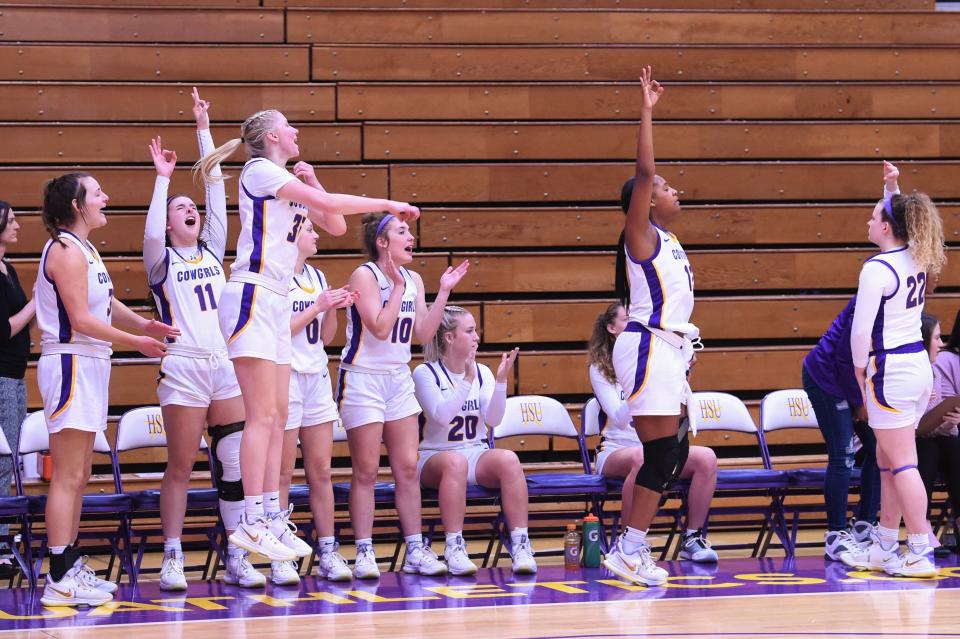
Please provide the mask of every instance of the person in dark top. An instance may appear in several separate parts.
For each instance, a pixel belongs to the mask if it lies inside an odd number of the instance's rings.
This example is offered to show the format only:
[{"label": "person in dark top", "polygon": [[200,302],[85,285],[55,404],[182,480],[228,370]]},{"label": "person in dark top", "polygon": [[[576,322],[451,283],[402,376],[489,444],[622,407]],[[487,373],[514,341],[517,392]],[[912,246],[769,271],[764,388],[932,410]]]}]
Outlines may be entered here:
[{"label": "person in dark top", "polygon": [[[855,295],[848,303],[804,360],[802,374],[803,386],[808,395],[827,446],[828,458],[824,489],[828,526],[825,536],[825,557],[838,561],[840,554],[867,540],[877,518],[880,494],[879,475],[876,459],[876,439],[869,427],[861,392],[855,376],[850,343],[850,334],[856,302]],[[848,531],[847,508],[851,473],[854,463],[855,449],[852,442],[855,432],[864,446],[864,457],[861,472],[861,495],[853,529]]]},{"label": "person in dark top", "polygon": [[[26,413],[26,387],[24,379],[30,347],[29,325],[34,315],[34,302],[28,300],[13,266],[5,257],[8,247],[16,243],[19,226],[12,208],[9,203],[0,200],[0,426],[11,448],[17,447],[20,428]],[[0,458],[0,495],[9,495],[13,466],[12,457],[4,456]],[[14,569],[8,549],[4,543],[0,548],[0,577],[7,575]],[[0,535],[7,534],[7,525],[0,525]]]}]

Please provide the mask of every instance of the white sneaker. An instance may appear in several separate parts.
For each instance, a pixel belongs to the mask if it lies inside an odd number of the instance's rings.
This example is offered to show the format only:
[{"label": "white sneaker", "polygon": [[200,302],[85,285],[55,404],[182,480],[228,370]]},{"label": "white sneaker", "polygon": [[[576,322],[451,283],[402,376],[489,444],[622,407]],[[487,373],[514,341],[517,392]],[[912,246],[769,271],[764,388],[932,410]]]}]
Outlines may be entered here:
[{"label": "white sneaker", "polygon": [[610,553],[603,558],[602,565],[621,578],[640,584],[654,586],[666,583],[668,576],[667,571],[657,566],[651,555],[649,547],[642,546],[636,554],[628,554],[623,551],[619,540]]},{"label": "white sneaker", "polygon": [[99,578],[92,569],[87,566],[88,560],[88,556],[81,556],[74,562],[74,568],[78,570],[77,577],[87,585],[100,591],[111,595],[117,591],[118,587],[116,583]]},{"label": "white sneaker", "polygon": [[271,533],[284,545],[293,551],[297,557],[307,557],[311,555],[313,551],[310,545],[296,535],[297,527],[294,523],[290,521],[290,516],[293,511],[293,504],[287,509],[269,516]]},{"label": "white sneaker", "polygon": [[67,571],[59,582],[54,582],[48,572],[41,599],[41,604],[45,606],[98,606],[113,600],[113,595],[93,587],[88,581],[79,577],[81,570],[75,567]]},{"label": "white sneaker", "polygon": [[164,554],[160,575],[160,589],[166,591],[182,591],[187,590],[187,582],[185,578],[183,566],[183,555],[172,550]]},{"label": "white sneaker", "polygon": [[285,561],[281,562],[271,562],[271,575],[270,579],[273,584],[280,586],[296,586],[300,584],[300,576],[297,570],[296,563],[292,561]]},{"label": "white sneaker", "polygon": [[862,545],[869,542],[870,536],[876,526],[868,521],[856,520],[851,528],[852,536],[857,543]]},{"label": "white sneaker", "polygon": [[887,564],[898,561],[898,543],[888,550],[883,548],[876,530],[871,533],[869,544],[859,545],[856,549],[840,553],[840,560],[846,565],[859,570],[884,571]]},{"label": "white sneaker", "polygon": [[345,559],[338,551],[338,544],[333,551],[325,552],[321,552],[317,568],[317,576],[330,581],[348,581],[351,577],[351,572],[348,563]]},{"label": "white sneaker", "polygon": [[907,550],[894,561],[888,562],[883,569],[888,575],[900,577],[936,578],[938,573],[933,557],[933,548],[929,546],[920,553],[913,552],[908,545]]},{"label": "white sneaker", "polygon": [[527,536],[523,535],[519,543],[514,544],[512,555],[512,572],[515,574],[536,574],[538,569],[534,556],[534,552],[531,544]]},{"label": "white sneaker", "polygon": [[478,568],[469,558],[462,536],[458,536],[453,545],[447,544],[444,551],[444,558],[446,562],[449,573],[455,576],[467,576],[475,574]]},{"label": "white sneaker", "polygon": [[231,585],[238,585],[245,588],[256,588],[266,586],[266,577],[255,569],[249,561],[246,552],[240,552],[229,556],[226,563],[226,569],[223,579],[224,583]]},{"label": "white sneaker", "polygon": [[297,558],[296,553],[277,539],[270,529],[270,523],[265,517],[258,517],[249,522],[245,514],[237,528],[229,537],[229,542],[242,549],[262,555],[272,561],[291,561]]},{"label": "white sneaker", "polygon": [[680,557],[697,563],[714,563],[718,562],[718,556],[715,550],[713,550],[709,542],[705,537],[702,529],[698,529],[696,532],[688,535],[685,532],[681,541],[681,548]]},{"label": "white sneaker", "polygon": [[855,552],[863,549],[863,544],[859,543],[852,532],[847,530],[842,530],[838,531],[826,531],[824,539],[825,557],[835,561],[839,560],[842,554],[848,552]]},{"label": "white sneaker", "polygon": [[430,548],[423,546],[419,546],[412,549],[408,548],[405,557],[402,569],[404,573],[411,574],[419,574],[425,576],[440,576],[447,573],[447,567]]},{"label": "white sneaker", "polygon": [[379,579],[380,573],[372,546],[363,546],[358,548],[353,571],[354,577],[358,579]]}]

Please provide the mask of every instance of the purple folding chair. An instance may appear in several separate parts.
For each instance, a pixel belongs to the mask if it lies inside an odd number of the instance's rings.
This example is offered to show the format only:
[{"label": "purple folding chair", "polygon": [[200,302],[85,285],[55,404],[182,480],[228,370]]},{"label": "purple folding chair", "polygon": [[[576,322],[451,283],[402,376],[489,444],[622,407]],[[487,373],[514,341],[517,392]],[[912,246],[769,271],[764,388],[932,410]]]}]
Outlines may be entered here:
[{"label": "purple folding chair", "polygon": [[[80,539],[106,539],[112,550],[105,573],[105,578],[111,579],[115,558],[120,558],[120,570],[116,578],[118,583],[124,571],[132,577],[134,572],[129,532],[125,517],[133,509],[133,499],[128,495],[116,492],[103,494],[85,494],[82,499],[81,516],[84,522],[101,520],[108,529],[101,531],[80,531]],[[49,450],[49,434],[43,412],[38,411],[27,415],[21,429],[18,450],[19,456]],[[34,562],[34,576],[38,579],[47,545],[47,533],[36,533],[31,525],[31,541],[36,540],[40,542],[35,555],[31,552]],[[28,496],[31,519],[38,520],[44,517],[47,494]],[[113,453],[104,432],[100,431],[95,436],[93,452],[113,458]],[[17,495],[24,496],[23,482],[20,474],[16,473]],[[113,529],[113,520],[120,520],[120,527]]]},{"label": "purple folding chair", "polygon": [[[530,503],[559,502],[577,506],[561,512],[540,513],[530,512],[529,521],[540,521],[582,517],[587,510],[592,510],[601,521],[601,526],[605,526],[601,504],[607,492],[605,478],[586,472],[531,473],[526,476]],[[493,429],[493,444],[509,438],[528,436],[543,436],[562,437],[579,441],[580,435],[563,404],[550,397],[534,395],[507,397],[505,415],[500,425]],[[510,548],[508,537],[501,526],[500,540],[492,565],[497,565],[503,546]],[[541,554],[558,554],[562,552],[537,551]]]},{"label": "purple folding chair", "polygon": [[[140,574],[159,573],[159,568],[142,569],[142,561],[149,537],[162,537],[162,529],[154,524],[138,527],[135,520],[142,518],[157,520],[160,509],[160,491],[156,489],[130,492],[124,490],[120,455],[126,452],[148,448],[166,448],[167,440],[160,406],[148,406],[130,410],[122,415],[118,424],[115,451],[111,459],[116,492],[128,494],[134,502],[130,512],[124,515],[130,537],[131,550],[133,537],[137,537],[137,551],[130,580],[136,582]],[[219,500],[216,488],[194,488],[187,491],[186,513],[187,517],[213,518],[216,522],[212,528],[206,521],[191,525],[185,521],[184,532],[205,535],[210,544],[205,562],[201,564],[184,566],[184,570],[202,570],[205,579],[210,569],[210,562],[215,552],[219,560],[223,561],[221,545],[217,540],[225,538],[225,531],[219,516]],[[201,438],[200,449],[209,457],[209,450],[205,438]]]},{"label": "purple folding chair", "polygon": [[[783,514],[781,496],[788,486],[787,472],[768,468],[765,462],[765,445],[762,431],[758,429],[744,403],[734,395],[718,392],[696,392],[687,411],[698,432],[712,431],[743,433],[756,440],[760,459],[764,461],[764,467],[757,469],[750,468],[718,469],[715,497],[760,498],[767,501],[765,505],[754,506],[736,505],[711,507],[711,515],[725,514],[729,515],[758,514],[763,517],[756,541],[752,544],[712,544],[715,549],[739,549],[752,548],[751,556],[764,556],[769,548],[772,535],[776,534],[787,556],[793,556],[793,549],[786,531],[785,518]],[[689,482],[681,481],[676,485],[687,500],[689,491]],[[691,444],[696,444],[696,437],[691,433]]]},{"label": "purple folding chair", "polygon": [[[26,575],[30,589],[36,588],[36,577],[31,567],[31,532],[29,524],[30,505],[27,497],[18,494],[0,496],[0,519],[10,526],[7,533],[0,537],[0,541],[4,542],[12,553],[20,569],[20,579]],[[10,456],[12,461],[15,482],[19,482],[19,460],[10,447],[4,433],[0,430],[0,456]],[[11,577],[9,587],[13,587],[14,577]]]}]

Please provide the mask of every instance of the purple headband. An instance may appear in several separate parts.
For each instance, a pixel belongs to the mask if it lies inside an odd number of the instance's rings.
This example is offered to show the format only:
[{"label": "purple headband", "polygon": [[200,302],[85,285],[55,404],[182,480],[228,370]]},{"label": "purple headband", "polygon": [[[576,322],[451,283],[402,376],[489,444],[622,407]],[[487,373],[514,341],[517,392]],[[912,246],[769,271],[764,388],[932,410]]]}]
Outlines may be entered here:
[{"label": "purple headband", "polygon": [[394,218],[393,214],[387,213],[381,220],[378,225],[376,232],[376,237],[379,237],[386,225]]},{"label": "purple headband", "polygon": [[889,196],[883,198],[883,208],[888,218],[890,223],[893,227],[896,235],[902,237],[906,235],[894,215],[892,208],[892,197],[897,194],[892,194]]}]

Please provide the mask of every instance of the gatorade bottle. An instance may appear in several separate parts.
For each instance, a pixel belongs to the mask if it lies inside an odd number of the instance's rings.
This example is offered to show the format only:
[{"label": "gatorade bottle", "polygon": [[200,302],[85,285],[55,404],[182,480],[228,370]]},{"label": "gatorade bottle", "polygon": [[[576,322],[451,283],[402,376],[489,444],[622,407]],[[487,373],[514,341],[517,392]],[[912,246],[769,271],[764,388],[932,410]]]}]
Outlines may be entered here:
[{"label": "gatorade bottle", "polygon": [[564,566],[568,569],[576,569],[580,567],[580,552],[581,535],[576,529],[576,524],[566,524],[567,531],[564,538]]},{"label": "gatorade bottle", "polygon": [[597,517],[591,513],[584,517],[582,526],[583,530],[584,549],[583,552],[583,566],[588,567],[595,568],[600,566],[601,553],[600,534],[600,525]]}]

